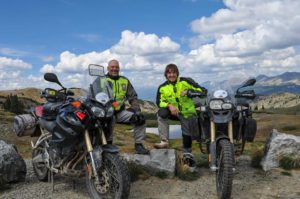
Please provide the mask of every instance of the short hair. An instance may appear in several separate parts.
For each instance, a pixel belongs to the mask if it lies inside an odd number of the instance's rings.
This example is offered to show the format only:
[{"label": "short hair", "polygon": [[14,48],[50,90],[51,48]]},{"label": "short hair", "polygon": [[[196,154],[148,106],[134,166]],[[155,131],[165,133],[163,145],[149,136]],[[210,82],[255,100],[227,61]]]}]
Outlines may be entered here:
[{"label": "short hair", "polygon": [[168,64],[165,69],[164,75],[167,79],[167,75],[168,71],[171,71],[176,73],[177,75],[178,76],[179,76],[179,72],[178,67],[174,64],[170,63],[172,64]]},{"label": "short hair", "polygon": [[114,62],[113,61],[118,63],[119,66],[119,61],[115,59],[113,59],[108,62],[108,66],[112,63],[110,62]]}]

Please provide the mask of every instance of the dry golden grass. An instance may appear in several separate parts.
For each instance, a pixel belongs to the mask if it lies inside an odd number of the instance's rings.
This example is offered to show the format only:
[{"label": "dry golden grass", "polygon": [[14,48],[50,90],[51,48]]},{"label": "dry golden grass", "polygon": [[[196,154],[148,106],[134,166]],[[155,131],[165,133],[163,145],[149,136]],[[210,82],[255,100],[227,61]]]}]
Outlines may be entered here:
[{"label": "dry golden grass", "polygon": [[[247,143],[245,151],[246,154],[253,154],[260,150],[263,150],[264,144],[266,137],[271,131],[274,128],[281,132],[300,136],[300,115],[269,114],[263,113],[254,114],[254,118],[257,120],[257,124],[258,128],[256,137],[254,143]],[[1,124],[0,129],[0,139],[16,145],[18,149],[20,154],[25,158],[31,158],[31,148],[30,141],[37,138],[25,137],[18,137],[13,133],[12,128],[12,119],[13,115],[2,111],[0,111],[0,120]],[[131,125],[117,124],[115,128],[114,138],[114,142],[119,148],[121,153],[134,153],[134,147],[133,128]],[[145,146],[149,149],[153,149],[153,144],[159,141],[159,136],[152,134],[146,134]],[[182,146],[182,142],[180,138],[176,140],[170,140],[170,147],[175,149],[180,150]],[[195,141],[193,144],[193,153],[198,156],[201,153],[198,145]]]}]

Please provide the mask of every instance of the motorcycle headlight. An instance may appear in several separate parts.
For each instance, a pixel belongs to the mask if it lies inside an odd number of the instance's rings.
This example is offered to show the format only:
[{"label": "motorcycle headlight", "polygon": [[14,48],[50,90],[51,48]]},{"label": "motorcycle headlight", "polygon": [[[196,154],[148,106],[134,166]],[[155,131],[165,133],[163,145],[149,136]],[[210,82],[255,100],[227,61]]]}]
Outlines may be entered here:
[{"label": "motorcycle headlight", "polygon": [[114,113],[114,108],[111,106],[110,106],[107,111],[107,117],[111,117]]},{"label": "motorcycle headlight", "polygon": [[93,113],[96,117],[104,117],[105,115],[105,110],[101,108],[97,107],[93,106],[95,107],[92,107],[91,109]]},{"label": "motorcycle headlight", "polygon": [[226,109],[224,110],[228,109],[232,109],[232,104],[230,103],[223,103],[222,105],[222,109]]},{"label": "motorcycle headlight", "polygon": [[210,109],[214,110],[217,109],[215,110],[222,109],[222,107],[223,101],[221,100],[213,100],[209,102],[209,105]]}]

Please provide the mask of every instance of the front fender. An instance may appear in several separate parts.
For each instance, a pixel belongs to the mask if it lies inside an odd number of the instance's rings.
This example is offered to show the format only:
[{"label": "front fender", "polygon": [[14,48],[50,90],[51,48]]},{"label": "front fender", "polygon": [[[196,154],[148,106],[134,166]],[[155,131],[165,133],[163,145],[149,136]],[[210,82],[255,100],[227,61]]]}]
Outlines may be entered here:
[{"label": "front fender", "polygon": [[119,152],[119,148],[117,146],[110,144],[105,145],[101,146],[104,152],[111,153],[118,153]]}]

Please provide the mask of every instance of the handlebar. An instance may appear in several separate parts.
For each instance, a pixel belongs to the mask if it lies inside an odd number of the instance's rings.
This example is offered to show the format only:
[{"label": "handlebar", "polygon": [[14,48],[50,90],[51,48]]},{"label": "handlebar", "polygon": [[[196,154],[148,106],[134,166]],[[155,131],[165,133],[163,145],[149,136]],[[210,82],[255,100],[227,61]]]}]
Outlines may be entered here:
[{"label": "handlebar", "polygon": [[207,96],[207,94],[202,92],[190,90],[188,90],[187,95],[187,96],[191,98],[198,97],[202,98]]},{"label": "handlebar", "polygon": [[235,98],[244,98],[251,99],[255,99],[256,95],[254,91],[255,90],[245,90],[247,91],[238,92],[235,94]]}]

